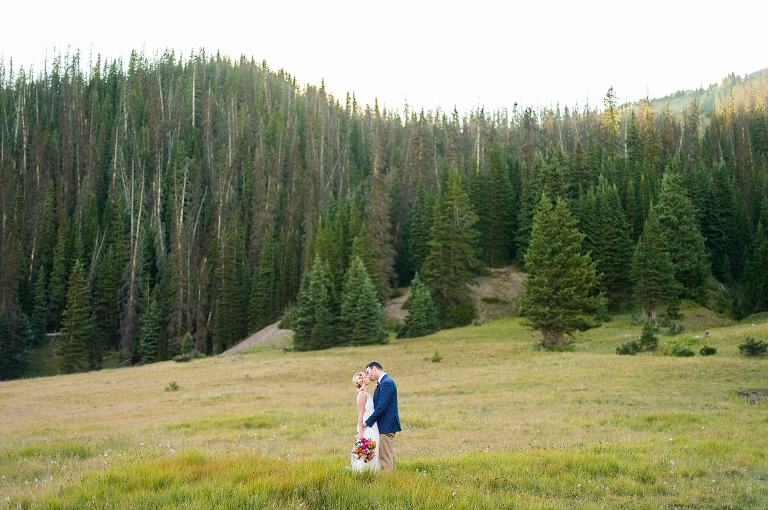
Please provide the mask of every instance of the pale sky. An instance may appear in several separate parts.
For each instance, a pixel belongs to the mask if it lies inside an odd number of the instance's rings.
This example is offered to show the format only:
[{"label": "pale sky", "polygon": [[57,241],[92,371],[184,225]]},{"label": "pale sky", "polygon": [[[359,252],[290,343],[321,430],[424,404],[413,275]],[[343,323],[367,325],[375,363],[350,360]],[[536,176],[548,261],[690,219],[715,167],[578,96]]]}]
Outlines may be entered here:
[{"label": "pale sky", "polygon": [[607,90],[612,85],[620,102],[657,97],[718,82],[729,73],[743,75],[768,67],[768,40],[765,36],[768,2],[735,0],[724,3],[665,1],[502,1],[474,0],[454,4],[419,0],[371,2],[345,0],[280,2],[217,0],[203,3],[138,0],[117,3],[88,0],[41,0],[34,2],[5,2],[0,37],[0,52],[7,66],[42,69],[46,56],[79,49],[86,65],[89,55],[127,60],[132,49],[143,50],[150,57],[171,47],[186,57],[200,47],[238,59],[241,54],[292,74],[300,84],[319,84],[324,78],[327,90],[343,101],[348,90],[363,104],[372,104],[378,96],[379,104],[402,112],[405,101],[413,108],[467,111],[481,104],[487,110],[524,106],[601,104]]}]

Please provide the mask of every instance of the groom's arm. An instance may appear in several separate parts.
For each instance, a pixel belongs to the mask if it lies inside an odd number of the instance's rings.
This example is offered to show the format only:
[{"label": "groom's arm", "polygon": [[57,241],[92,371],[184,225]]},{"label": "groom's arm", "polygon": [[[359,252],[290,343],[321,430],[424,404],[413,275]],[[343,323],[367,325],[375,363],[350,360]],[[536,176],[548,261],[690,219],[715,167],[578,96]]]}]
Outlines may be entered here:
[{"label": "groom's arm", "polygon": [[370,427],[375,423],[376,423],[389,406],[393,398],[394,392],[394,383],[391,381],[386,381],[379,386],[379,395],[378,404],[369,418],[365,422],[366,426]]}]

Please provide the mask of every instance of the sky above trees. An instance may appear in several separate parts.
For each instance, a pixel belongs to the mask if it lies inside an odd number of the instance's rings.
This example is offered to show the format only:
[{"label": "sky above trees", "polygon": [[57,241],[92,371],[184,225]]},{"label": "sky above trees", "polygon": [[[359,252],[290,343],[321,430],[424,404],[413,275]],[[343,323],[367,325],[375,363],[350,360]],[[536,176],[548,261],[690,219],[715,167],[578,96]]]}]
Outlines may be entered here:
[{"label": "sky above trees", "polygon": [[171,48],[185,57],[200,47],[238,59],[240,55],[267,62],[271,69],[284,69],[296,77],[299,84],[319,84],[324,79],[328,90],[343,101],[346,92],[353,92],[361,104],[372,104],[377,97],[381,105],[402,111],[406,102],[413,108],[467,111],[479,105],[489,108],[557,104],[601,107],[606,90],[613,85],[620,102],[664,96],[681,89],[705,88],[731,73],[742,75],[767,67],[760,24],[768,10],[761,2],[735,0],[715,10],[701,3],[652,1],[619,3],[599,0],[518,2],[479,0],[454,5],[422,0],[397,0],[361,3],[350,0],[273,2],[242,2],[224,0],[208,3],[187,3],[138,0],[125,4],[107,4],[93,0],[40,0],[32,11],[21,1],[4,6],[4,26],[0,34],[0,52],[7,64],[12,57],[15,65],[41,72],[47,56],[79,49],[86,64],[90,55],[127,60],[132,50],[143,51],[150,57]]}]

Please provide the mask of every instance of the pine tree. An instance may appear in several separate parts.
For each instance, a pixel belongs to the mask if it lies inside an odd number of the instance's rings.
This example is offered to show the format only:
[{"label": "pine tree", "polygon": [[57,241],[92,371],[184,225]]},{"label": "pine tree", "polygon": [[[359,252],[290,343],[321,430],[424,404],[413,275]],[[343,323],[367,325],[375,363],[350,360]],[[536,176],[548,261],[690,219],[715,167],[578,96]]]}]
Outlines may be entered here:
[{"label": "pine tree", "polygon": [[358,256],[354,256],[345,277],[344,293],[341,304],[341,313],[338,334],[353,345],[361,345],[383,343],[388,339],[381,310],[381,306],[375,290],[362,259]]},{"label": "pine tree", "polygon": [[104,349],[118,349],[120,341],[120,295],[122,283],[122,268],[119,264],[118,246],[110,245],[107,250],[98,268],[94,289],[95,335],[97,343]]},{"label": "pine tree", "polygon": [[640,128],[634,111],[632,111],[630,115],[630,119],[627,126],[626,145],[627,160],[628,162],[630,173],[633,173],[640,168],[645,158],[645,150],[643,141],[640,135]]},{"label": "pine tree", "polygon": [[650,208],[643,232],[638,242],[632,261],[631,272],[634,288],[634,296],[638,305],[642,307],[644,314],[654,318],[660,306],[676,306],[677,300],[677,295],[674,277],[674,268],[659,231],[659,225],[654,208]]},{"label": "pine tree", "polygon": [[413,262],[413,266],[416,271],[421,271],[429,253],[429,240],[432,224],[434,204],[432,198],[432,194],[427,192],[422,180],[420,179],[417,185],[415,197],[411,212],[412,221],[411,226],[410,249]]},{"label": "pine tree", "polygon": [[681,183],[681,177],[679,173],[667,172],[663,179],[660,200],[656,210],[659,223],[659,232],[664,242],[665,248],[675,269],[674,277],[678,287],[678,296],[682,298],[701,298],[705,290],[710,268],[704,241],[699,231],[694,207]]},{"label": "pine tree", "polygon": [[92,338],[92,316],[90,312],[89,298],[85,284],[82,265],[78,259],[75,263],[69,282],[69,288],[67,294],[66,307],[63,313],[61,334],[58,339],[56,351],[59,369],[63,373],[67,374],[86,370],[89,363],[89,348]]},{"label": "pine tree", "polygon": [[56,194],[53,180],[51,180],[47,189],[43,210],[40,244],[40,267],[44,268],[49,276],[53,267],[54,257],[54,253],[57,240],[56,232],[57,224],[56,201]]},{"label": "pine tree", "polygon": [[57,231],[57,240],[54,252],[53,266],[50,278],[50,314],[54,329],[58,328],[61,322],[61,314],[66,304],[67,290],[67,283],[70,275],[71,253],[69,230],[69,222],[66,214],[62,212]]},{"label": "pine tree", "polygon": [[487,221],[487,230],[482,239],[483,256],[486,263],[492,267],[498,267],[508,263],[513,247],[513,210],[514,199],[513,190],[501,156],[501,148],[497,142],[490,150],[487,180],[487,220],[481,218],[479,214],[480,224]]},{"label": "pine tree", "polygon": [[188,332],[186,332],[183,338],[181,343],[180,350],[181,354],[186,355],[190,355],[195,349],[195,344],[192,335]]},{"label": "pine tree", "polygon": [[382,282],[381,271],[381,266],[366,227],[364,223],[360,223],[360,227],[353,240],[351,254],[351,260],[358,256],[361,259],[369,277],[376,290],[379,301],[383,301],[385,297],[385,290]]},{"label": "pine tree", "polygon": [[18,376],[29,364],[29,345],[32,336],[26,316],[22,313],[11,315],[5,305],[0,308],[0,380],[9,380]]},{"label": "pine tree", "polygon": [[599,282],[595,269],[596,263],[592,261],[589,255],[581,253],[584,236],[576,228],[577,221],[572,218],[564,200],[559,198],[554,207],[545,193],[540,201],[534,221],[529,248],[525,255],[525,259],[528,276],[523,283],[526,290],[521,300],[522,308],[531,328],[542,332],[542,344],[545,348],[555,343],[562,346],[566,334],[570,336],[575,331],[582,331],[598,325],[594,317],[602,313],[605,303],[603,296],[594,294]]},{"label": "pine tree", "polygon": [[634,251],[633,245],[629,237],[630,228],[625,218],[616,186],[608,186],[603,182],[599,188],[598,207],[598,215],[600,219],[600,232],[592,258],[597,261],[597,272],[602,275],[600,287],[615,306],[619,303],[623,296],[628,296],[631,290],[629,261]]},{"label": "pine tree", "polygon": [[418,273],[416,273],[410,285],[411,299],[410,297],[409,315],[405,318],[404,325],[397,336],[409,338],[425,336],[436,332],[440,329],[439,324],[437,310],[432,299],[429,291],[419,279]]},{"label": "pine tree", "polygon": [[87,272],[94,258],[97,256],[98,249],[99,227],[96,194],[91,194],[83,228],[83,251],[84,268]]},{"label": "pine tree", "polygon": [[219,284],[218,293],[215,300],[213,320],[213,344],[212,349],[215,354],[235,345],[246,337],[247,329],[247,305],[243,285],[244,280],[243,275],[244,246],[239,222],[236,215],[233,215],[222,243],[216,274]]},{"label": "pine tree", "polygon": [[160,344],[162,337],[162,328],[160,311],[156,300],[153,295],[149,300],[148,304],[139,318],[139,350],[144,364],[153,363],[160,360]]},{"label": "pine tree", "polygon": [[35,283],[35,292],[33,313],[31,319],[31,328],[33,336],[33,342],[38,343],[44,338],[46,329],[47,319],[48,296],[47,291],[47,276],[44,266],[38,272],[37,279]]},{"label": "pine tree", "polygon": [[753,239],[751,252],[745,264],[742,280],[745,302],[741,306],[743,316],[768,310],[768,238],[761,220],[758,224],[755,235]]},{"label": "pine tree", "polygon": [[478,233],[475,227],[478,218],[472,210],[458,172],[454,169],[450,174],[448,185],[441,193],[435,205],[435,210],[429,245],[430,251],[424,267],[424,283],[431,291],[439,312],[441,324],[448,328],[452,325],[466,325],[474,316],[474,310],[468,313],[457,313],[457,308],[467,305],[468,285],[474,283],[474,273],[479,263],[476,254],[476,248],[478,241]]},{"label": "pine tree", "polygon": [[314,261],[311,271],[305,271],[292,325],[294,332],[294,347],[301,351],[327,348],[333,346],[336,341],[335,333],[336,317],[334,304],[335,298],[333,294],[335,290],[327,268],[318,255]]},{"label": "pine tree", "polygon": [[259,265],[254,274],[250,299],[248,316],[249,324],[249,331],[253,332],[261,330],[276,320],[277,316],[277,278],[275,273],[276,259],[276,250],[274,234],[271,226],[265,233],[259,261]]}]

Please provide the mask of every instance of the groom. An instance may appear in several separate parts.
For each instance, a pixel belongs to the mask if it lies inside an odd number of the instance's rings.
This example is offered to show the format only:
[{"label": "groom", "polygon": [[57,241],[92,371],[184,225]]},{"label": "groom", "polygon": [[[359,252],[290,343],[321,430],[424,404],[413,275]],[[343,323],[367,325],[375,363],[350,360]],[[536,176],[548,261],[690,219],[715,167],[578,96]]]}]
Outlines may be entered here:
[{"label": "groom", "polygon": [[401,431],[397,398],[397,388],[392,378],[384,372],[380,363],[376,361],[372,361],[366,366],[366,370],[371,380],[379,382],[373,396],[374,411],[364,424],[364,428],[369,427],[378,421],[379,437],[379,454],[381,470],[395,470],[394,449],[394,439],[395,433]]}]

